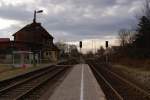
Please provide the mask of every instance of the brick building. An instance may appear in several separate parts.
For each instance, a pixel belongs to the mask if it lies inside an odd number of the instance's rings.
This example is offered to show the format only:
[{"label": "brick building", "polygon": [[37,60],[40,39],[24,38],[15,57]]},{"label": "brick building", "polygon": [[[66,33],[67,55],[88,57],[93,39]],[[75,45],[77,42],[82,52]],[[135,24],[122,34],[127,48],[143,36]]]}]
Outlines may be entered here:
[{"label": "brick building", "polygon": [[[0,45],[1,53],[4,50],[8,50],[10,51],[5,53],[8,54],[13,54],[14,51],[19,53],[24,52],[28,52],[32,53],[36,55],[37,60],[40,60],[37,62],[56,62],[58,59],[59,49],[54,45],[53,40],[54,38],[42,27],[41,23],[38,23],[34,21],[33,23],[27,25],[15,33],[13,34],[14,38],[14,41],[10,41],[10,39],[6,38],[1,38],[0,41]],[[26,58],[30,58],[28,57],[26,57]],[[24,58],[25,56],[27,53],[24,56]]]}]

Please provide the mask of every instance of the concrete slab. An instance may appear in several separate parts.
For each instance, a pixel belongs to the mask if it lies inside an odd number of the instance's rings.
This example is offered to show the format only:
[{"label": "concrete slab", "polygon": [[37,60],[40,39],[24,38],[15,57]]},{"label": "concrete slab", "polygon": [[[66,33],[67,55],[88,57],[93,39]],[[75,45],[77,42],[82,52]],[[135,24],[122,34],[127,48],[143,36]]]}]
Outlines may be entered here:
[{"label": "concrete slab", "polygon": [[105,96],[103,92],[97,82],[90,68],[87,64],[81,64],[74,66],[74,67],[68,75],[64,80],[60,86],[56,88],[56,89],[49,99],[50,100],[106,100]]}]

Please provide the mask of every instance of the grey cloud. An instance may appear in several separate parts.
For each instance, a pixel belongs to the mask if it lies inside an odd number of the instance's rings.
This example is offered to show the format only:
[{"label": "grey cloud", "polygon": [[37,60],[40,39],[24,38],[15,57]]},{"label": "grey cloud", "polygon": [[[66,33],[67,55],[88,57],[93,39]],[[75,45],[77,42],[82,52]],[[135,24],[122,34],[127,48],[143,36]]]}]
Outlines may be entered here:
[{"label": "grey cloud", "polygon": [[32,18],[32,13],[31,12],[26,10],[24,6],[19,7],[21,6],[14,6],[8,5],[10,6],[4,6],[0,7],[0,16],[1,18],[10,19],[23,21],[24,20],[28,20],[31,16]]},{"label": "grey cloud", "polygon": [[[140,0],[127,0],[123,2],[125,0],[38,0],[37,5],[46,9],[48,14],[43,16],[42,15],[38,15],[38,21],[42,22],[42,24],[48,31],[54,35],[56,39],[58,38],[62,38],[76,40],[80,39],[93,38],[107,36],[117,35],[118,30],[121,28],[126,28],[130,27],[130,24],[134,23],[135,20],[133,14],[129,13],[129,9],[133,7],[135,2],[140,2]],[[35,5],[30,4],[32,5],[24,5],[12,6],[2,5],[0,8],[0,18],[10,19],[14,20],[18,20],[22,22],[22,23],[26,22],[31,23],[33,15],[33,10],[37,8],[32,7]],[[107,15],[103,16],[104,13],[106,13],[107,9],[114,9],[112,8],[117,6],[118,7],[115,11],[114,15]],[[63,8],[56,9],[54,8],[57,7],[61,7]],[[52,11],[54,10],[58,10],[58,12]],[[34,9],[31,10],[31,8],[34,8]],[[10,30],[11,28],[13,32],[13,30],[11,27]],[[54,6],[49,6],[52,5]]]}]

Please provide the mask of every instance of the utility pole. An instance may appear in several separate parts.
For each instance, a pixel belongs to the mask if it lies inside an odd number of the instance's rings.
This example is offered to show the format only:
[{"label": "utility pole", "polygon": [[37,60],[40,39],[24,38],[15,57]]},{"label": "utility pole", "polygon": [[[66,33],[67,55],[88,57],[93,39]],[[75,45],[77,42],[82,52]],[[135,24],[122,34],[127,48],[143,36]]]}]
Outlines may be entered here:
[{"label": "utility pole", "polygon": [[96,55],[96,41],[94,39],[94,43],[95,53]]},{"label": "utility pole", "polygon": [[93,47],[93,39],[92,42],[92,51],[94,54]]}]

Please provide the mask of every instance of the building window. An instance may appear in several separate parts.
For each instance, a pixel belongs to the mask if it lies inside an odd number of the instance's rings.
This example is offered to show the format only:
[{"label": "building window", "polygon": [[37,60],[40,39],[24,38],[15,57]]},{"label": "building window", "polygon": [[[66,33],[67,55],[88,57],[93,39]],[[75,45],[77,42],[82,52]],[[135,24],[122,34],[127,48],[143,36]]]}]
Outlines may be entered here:
[{"label": "building window", "polygon": [[46,55],[48,55],[48,52],[46,52]]},{"label": "building window", "polygon": [[51,55],[51,52],[49,52],[49,55]]}]

